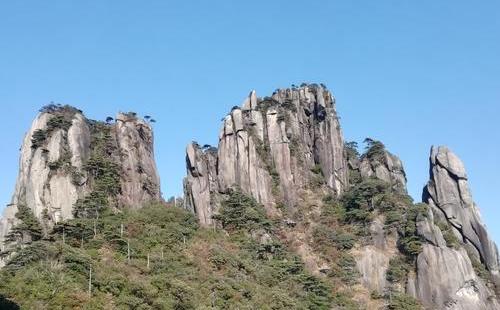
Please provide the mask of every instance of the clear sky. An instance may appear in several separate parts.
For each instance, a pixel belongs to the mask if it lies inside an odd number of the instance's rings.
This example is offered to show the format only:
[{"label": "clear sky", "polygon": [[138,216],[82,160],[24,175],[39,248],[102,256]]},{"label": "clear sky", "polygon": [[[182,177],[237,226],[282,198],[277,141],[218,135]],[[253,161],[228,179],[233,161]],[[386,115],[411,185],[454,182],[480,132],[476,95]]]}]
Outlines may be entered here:
[{"label": "clear sky", "polygon": [[431,144],[447,144],[462,158],[468,170],[474,197],[489,228],[500,243],[500,197],[500,138],[500,3],[496,1],[423,0],[309,1],[274,0],[256,1],[103,1],[0,1],[0,104],[3,116],[0,125],[1,152],[0,157],[0,203],[7,204],[13,190],[18,167],[18,151],[23,135],[41,106],[51,101],[70,104],[83,109],[90,118],[104,119],[120,110],[152,115],[159,122],[155,125],[156,153],[165,197],[181,194],[181,180],[185,173],[184,148],[192,140],[216,145],[221,118],[253,89],[262,96],[269,95],[274,89],[304,82],[323,82],[334,92],[346,140],[362,140],[367,136],[382,140],[392,152],[400,156],[405,163],[411,195],[419,202],[422,189],[428,178],[428,155]]}]

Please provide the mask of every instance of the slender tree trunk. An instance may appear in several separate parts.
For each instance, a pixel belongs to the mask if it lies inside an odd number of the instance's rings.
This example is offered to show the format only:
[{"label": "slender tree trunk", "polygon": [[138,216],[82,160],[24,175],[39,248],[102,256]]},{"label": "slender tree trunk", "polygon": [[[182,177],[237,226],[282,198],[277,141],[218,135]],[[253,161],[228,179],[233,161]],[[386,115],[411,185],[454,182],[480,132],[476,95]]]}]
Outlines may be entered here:
[{"label": "slender tree trunk", "polygon": [[64,245],[65,243],[65,227],[63,227],[62,241]]},{"label": "slender tree trunk", "polygon": [[94,240],[97,236],[97,222],[99,219],[99,213],[97,209],[96,212],[96,217],[94,221]]},{"label": "slender tree trunk", "polygon": [[130,246],[129,239],[127,239],[127,259],[129,263],[130,261]]},{"label": "slender tree trunk", "polygon": [[92,265],[90,265],[89,272],[89,276],[88,291],[89,297],[92,297]]},{"label": "slender tree trunk", "polygon": [[120,230],[120,238],[123,238],[124,226],[122,222]]},{"label": "slender tree trunk", "polygon": [[150,267],[150,255],[148,252],[147,257],[147,269],[151,268]]}]

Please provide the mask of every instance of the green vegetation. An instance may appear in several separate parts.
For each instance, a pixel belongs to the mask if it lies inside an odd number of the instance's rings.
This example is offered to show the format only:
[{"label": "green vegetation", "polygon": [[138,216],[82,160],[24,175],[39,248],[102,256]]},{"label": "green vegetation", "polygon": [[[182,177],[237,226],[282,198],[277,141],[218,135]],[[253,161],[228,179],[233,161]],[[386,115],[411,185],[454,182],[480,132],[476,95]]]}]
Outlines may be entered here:
[{"label": "green vegetation", "polygon": [[359,158],[360,155],[358,149],[358,143],[354,141],[349,141],[351,142],[347,142],[344,144],[344,148],[346,155],[347,159],[355,159]]},{"label": "green vegetation", "polygon": [[428,205],[420,203],[410,207],[406,209],[405,220],[400,227],[398,231],[400,235],[399,242],[399,247],[401,252],[409,257],[414,258],[421,253],[423,244],[422,238],[417,234],[416,224],[418,216],[427,216],[428,210]]},{"label": "green vegetation", "polygon": [[[224,203],[218,219],[230,234],[217,230],[200,228],[192,215],[181,209],[156,205],[144,208],[138,211],[125,210],[117,215],[105,210],[98,219],[77,218],[57,225],[51,235],[51,240],[37,240],[21,249],[0,273],[0,295],[5,297],[5,301],[15,303],[26,309],[207,309],[331,309],[333,298],[330,287],[322,281],[306,272],[300,259],[289,253],[284,245],[271,235],[271,240],[261,240],[252,236],[254,231],[265,230],[272,231],[271,223],[267,222],[259,205],[235,190]],[[338,304],[340,298],[334,297]]]},{"label": "green vegetation", "polygon": [[357,269],[356,262],[353,256],[345,252],[341,252],[339,258],[333,266],[328,276],[340,279],[344,284],[351,285],[358,283],[360,275]]},{"label": "green vegetation", "polygon": [[394,283],[400,283],[405,281],[407,277],[408,272],[411,267],[405,260],[404,258],[400,257],[394,257],[396,258],[392,258],[389,262],[389,267],[386,273],[386,277],[389,282]]},{"label": "green vegetation", "polygon": [[360,183],[355,185],[347,192],[342,196],[341,202],[345,208],[346,212],[345,220],[350,223],[357,222],[364,224],[368,224],[372,219],[372,212],[376,207],[376,202],[378,198],[387,193],[389,188],[388,184],[378,179],[372,178],[370,179],[364,180]]},{"label": "green vegetation", "polygon": [[20,204],[17,206],[18,210],[15,216],[17,220],[17,224],[14,226],[6,236],[6,241],[9,245],[8,248],[3,250],[1,254],[2,256],[6,256],[18,250],[28,244],[34,241],[40,240],[43,236],[43,230],[38,220],[33,213],[25,204]]},{"label": "green vegetation", "polygon": [[36,149],[44,145],[45,142],[48,136],[46,131],[41,129],[39,129],[34,131],[31,140],[31,144],[32,142],[31,148]]},{"label": "green vegetation", "polygon": [[[113,200],[121,191],[120,180],[120,168],[113,156],[113,154],[116,149],[115,143],[111,133],[111,129],[107,124],[100,122],[93,122],[91,125],[91,154],[89,159],[85,162],[83,167],[89,177],[92,187],[92,192],[77,201],[74,208],[74,213],[75,217],[82,218],[95,217],[109,206]],[[74,182],[81,180],[81,175],[75,171],[72,176]]]},{"label": "green vegetation", "polygon": [[390,300],[387,309],[392,310],[422,310],[423,308],[418,302],[417,300],[407,294],[399,293],[400,294],[395,294],[390,297]]},{"label": "green vegetation", "polygon": [[381,163],[385,163],[385,146],[382,142],[369,138],[365,138],[364,142],[366,146],[365,149],[365,153],[361,156],[369,158],[371,161],[375,161]]},{"label": "green vegetation", "polygon": [[214,215],[213,218],[218,221],[225,230],[230,231],[246,230],[249,231],[260,229],[269,230],[271,224],[267,218],[264,208],[255,201],[255,199],[242,193],[240,190],[231,190],[228,195],[227,199],[223,201],[218,214]]},{"label": "green vegetation", "polygon": [[457,248],[460,246],[460,242],[457,236],[454,234],[453,229],[449,223],[447,222],[442,221],[438,221],[436,224],[440,229],[442,233],[448,247]]},{"label": "green vegetation", "polygon": [[32,145],[30,146],[34,149],[36,149],[43,146],[45,142],[55,130],[60,129],[66,131],[71,127],[73,118],[76,113],[81,113],[81,111],[75,108],[68,105],[54,104],[50,104],[41,108],[39,112],[52,114],[52,117],[49,118],[46,125],[46,129],[39,129],[34,132],[31,138]]},{"label": "green vegetation", "polygon": [[71,127],[72,123],[71,118],[63,114],[64,115],[57,115],[50,118],[47,122],[47,130],[50,132],[57,129],[63,129],[66,131]]}]

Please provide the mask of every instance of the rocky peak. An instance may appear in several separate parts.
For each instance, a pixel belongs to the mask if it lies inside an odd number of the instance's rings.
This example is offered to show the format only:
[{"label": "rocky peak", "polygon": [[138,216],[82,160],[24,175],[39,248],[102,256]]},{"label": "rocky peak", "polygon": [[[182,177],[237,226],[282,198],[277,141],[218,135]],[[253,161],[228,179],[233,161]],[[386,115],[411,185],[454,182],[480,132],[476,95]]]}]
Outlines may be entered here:
[{"label": "rocky peak", "polygon": [[424,189],[423,199],[430,207],[427,215],[419,217],[417,225],[418,233],[426,242],[423,246],[423,251],[418,256],[416,263],[416,278],[409,278],[408,289],[409,293],[421,300],[425,306],[430,308],[449,309],[498,309],[500,305],[495,294],[494,286],[498,286],[498,254],[496,246],[487,233],[485,225],[481,221],[479,211],[473,202],[468,185],[466,172],[462,161],[446,147],[441,146],[431,148],[430,163],[430,179],[428,184]]},{"label": "rocky peak", "polygon": [[395,155],[386,150],[385,146],[381,142],[369,139],[365,141],[367,144],[367,151],[361,156],[359,164],[359,170],[362,177],[365,178],[375,177],[384,181],[391,185],[396,190],[406,192],[406,174],[401,160]]},{"label": "rocky peak", "polygon": [[4,238],[17,221],[16,214],[20,206],[27,207],[41,223],[45,227],[50,227],[56,223],[73,217],[79,206],[87,203],[97,197],[104,199],[99,202],[117,208],[126,206],[137,207],[148,201],[160,199],[159,179],[154,159],[152,127],[132,113],[117,115],[115,123],[100,122],[87,119],[80,110],[69,106],[51,104],[42,108],[24,139],[21,149],[19,172],[11,204],[6,208],[0,222],[0,240],[3,244]]},{"label": "rocky peak", "polygon": [[446,147],[440,146],[438,147],[432,147],[430,158],[430,180],[428,184],[424,189],[423,200],[430,205],[440,218],[450,223],[457,235],[476,250],[480,259],[493,274],[498,275],[499,269],[499,261],[497,248],[487,232],[486,227],[483,223],[480,216],[479,210],[473,201],[469,188],[467,175],[462,161],[450,150]]},{"label": "rocky peak", "polygon": [[[343,138],[335,108],[335,100],[329,91],[323,86],[313,84],[275,91],[271,97],[258,98],[255,91],[251,92],[240,107],[235,107],[224,119],[220,132],[216,159],[213,151],[211,156],[202,156],[199,149],[194,145],[188,147],[187,162],[187,176],[185,183],[187,207],[197,212],[202,222],[206,224],[211,221],[201,214],[211,214],[207,208],[216,208],[213,204],[216,199],[209,199],[217,192],[224,192],[235,185],[265,206],[270,213],[275,213],[277,206],[295,206],[297,202],[297,191],[314,186],[325,186],[339,196],[348,186],[347,163],[344,154]],[[210,178],[208,181],[206,171],[210,171]]]}]

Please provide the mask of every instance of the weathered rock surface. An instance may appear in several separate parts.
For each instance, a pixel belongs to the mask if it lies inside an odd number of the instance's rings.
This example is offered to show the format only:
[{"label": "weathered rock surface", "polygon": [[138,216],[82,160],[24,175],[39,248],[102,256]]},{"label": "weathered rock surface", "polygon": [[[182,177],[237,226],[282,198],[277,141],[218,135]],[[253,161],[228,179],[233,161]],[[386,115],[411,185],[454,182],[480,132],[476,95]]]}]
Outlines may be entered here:
[{"label": "weathered rock surface", "polygon": [[[65,106],[44,111],[37,116],[22,142],[18,176],[11,204],[6,208],[0,222],[0,242],[3,246],[5,236],[15,224],[18,205],[26,205],[40,221],[49,226],[60,221],[72,218],[74,204],[92,190],[92,184],[88,182],[89,178],[84,166],[93,152],[92,135],[99,137],[105,133],[96,131],[95,121],[89,121],[79,110]],[[121,190],[117,207],[126,206],[137,207],[148,201],[160,199],[159,179],[154,158],[152,128],[147,124],[133,115],[118,114],[116,124],[101,124],[109,130],[111,136],[112,152],[107,154],[119,168]],[[36,140],[36,135],[41,136]]]},{"label": "weathered rock surface", "polygon": [[437,210],[441,211],[445,218],[462,238],[464,242],[472,244],[477,251],[488,270],[497,278],[499,273],[499,262],[498,251],[496,246],[490,237],[481,219],[479,211],[472,199],[468,184],[467,177],[464,166],[460,159],[446,147],[432,147],[430,159],[431,169],[430,181],[424,190],[423,200],[431,206],[433,210]]},{"label": "weathered rock surface", "polygon": [[264,205],[270,213],[276,212],[275,205],[282,204],[292,207],[296,204],[298,190],[312,185],[317,186],[325,185],[338,195],[342,193],[348,185],[348,174],[342,135],[335,109],[335,102],[333,96],[322,86],[311,85],[298,88],[277,90],[271,97],[258,98],[253,90],[240,107],[236,107],[225,117],[220,133],[216,159],[213,153],[209,156],[193,144],[188,146],[187,163],[187,176],[185,182],[186,207],[197,213],[202,224],[212,223],[207,215],[211,215],[216,208],[213,197],[215,193],[225,191],[231,187],[238,187]]},{"label": "weathered rock surface", "polygon": [[367,288],[370,292],[375,292],[379,294],[383,294],[387,287],[386,273],[388,269],[390,260],[397,254],[396,238],[393,236],[389,236],[384,229],[384,218],[380,216],[375,218],[370,227],[371,243],[355,250],[353,254],[356,260],[358,271],[360,272],[362,285]]},{"label": "weathered rock surface", "polygon": [[116,116],[116,124],[114,129],[119,152],[122,171],[121,176],[121,191],[120,195],[121,203],[124,205],[136,208],[140,208],[143,203],[151,201],[157,201],[161,199],[160,184],[160,179],[157,170],[154,154],[154,141],[152,127],[144,121],[134,116],[121,113]]},{"label": "weathered rock surface", "polygon": [[408,292],[417,297],[427,307],[431,309],[451,309],[458,310],[481,309],[499,309],[500,305],[494,295],[494,294],[475,273],[468,255],[466,251],[462,248],[458,250],[445,247],[437,247],[426,243],[423,248],[423,252],[418,256],[417,263],[417,276],[415,280],[415,291]]},{"label": "weathered rock surface", "polygon": [[366,156],[362,157],[359,166],[359,170],[363,178],[375,177],[389,183],[395,189],[403,191],[406,191],[406,174],[401,160],[396,156],[384,149],[382,155],[375,157]]},{"label": "weathered rock surface", "polygon": [[[496,246],[487,234],[486,229],[480,218],[479,211],[472,201],[468,187],[467,178],[464,166],[458,157],[445,147],[432,147],[430,161],[430,181],[424,189],[423,199],[430,207],[427,215],[417,218],[417,232],[426,242],[423,247],[423,251],[418,255],[416,267],[416,275],[414,279],[410,278],[407,288],[408,293],[416,297],[429,309],[500,309],[500,304],[493,288],[488,279],[481,278],[473,266],[472,259],[483,265],[488,269],[493,281],[498,277],[498,257]],[[456,235],[458,244],[448,245],[441,230],[436,224],[438,221],[450,226],[453,231],[449,233]]]}]

